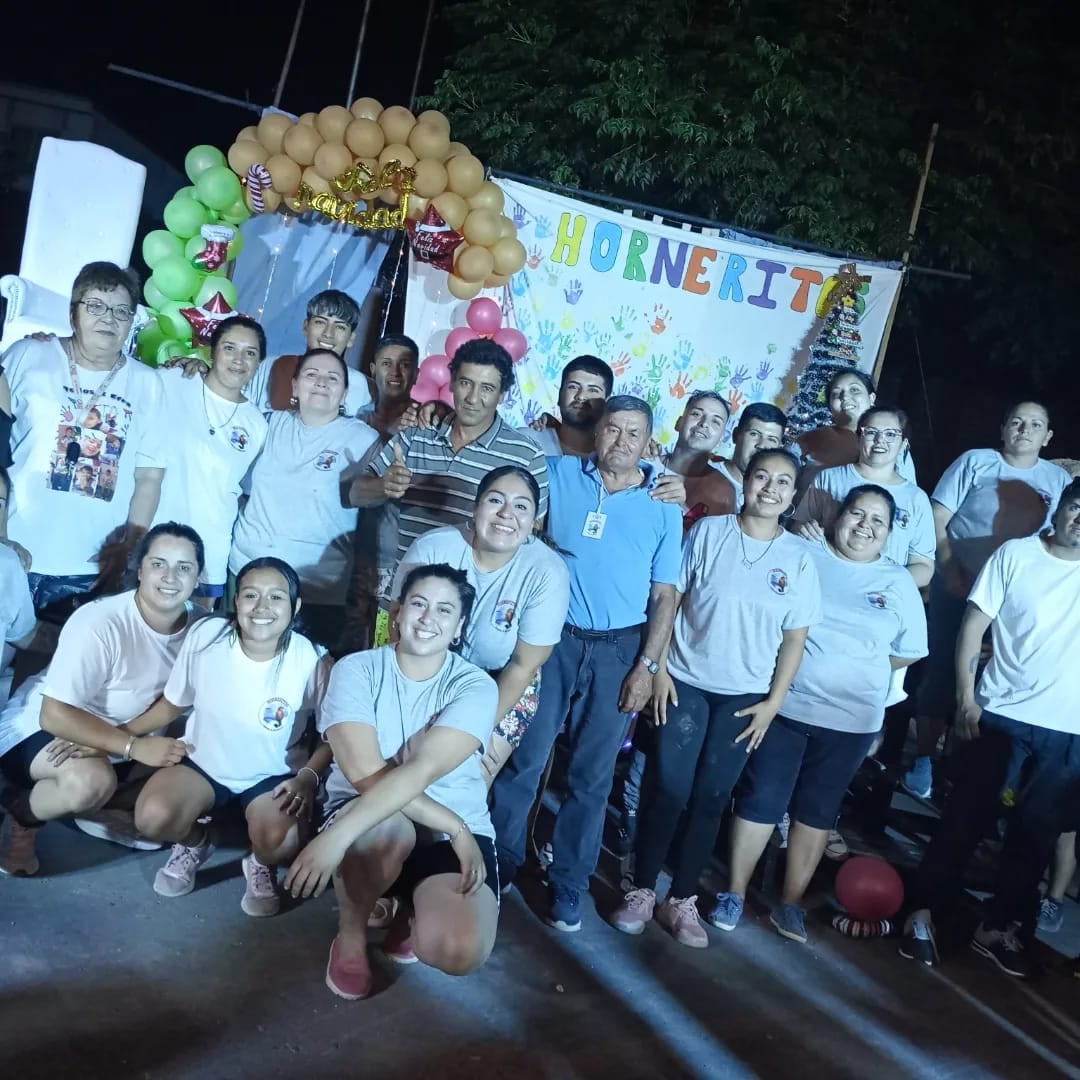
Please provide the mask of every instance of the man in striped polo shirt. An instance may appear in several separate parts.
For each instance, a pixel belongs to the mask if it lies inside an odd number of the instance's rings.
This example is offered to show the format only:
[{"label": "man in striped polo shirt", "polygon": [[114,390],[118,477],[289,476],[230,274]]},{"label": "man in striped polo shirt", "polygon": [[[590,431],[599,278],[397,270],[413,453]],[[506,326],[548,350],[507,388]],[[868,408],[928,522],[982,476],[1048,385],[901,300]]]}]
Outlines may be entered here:
[{"label": "man in striped polo shirt", "polygon": [[510,464],[522,466],[534,475],[540,487],[540,517],[547,511],[548,477],[544,454],[529,438],[499,418],[497,408],[514,382],[513,363],[508,353],[492,341],[480,338],[459,347],[450,365],[454,412],[435,427],[411,427],[403,429],[388,442],[370,467],[372,475],[355,479],[350,492],[351,504],[363,508],[378,506],[391,499],[399,503],[398,560],[417,537],[434,528],[471,520],[478,483],[494,468]]}]

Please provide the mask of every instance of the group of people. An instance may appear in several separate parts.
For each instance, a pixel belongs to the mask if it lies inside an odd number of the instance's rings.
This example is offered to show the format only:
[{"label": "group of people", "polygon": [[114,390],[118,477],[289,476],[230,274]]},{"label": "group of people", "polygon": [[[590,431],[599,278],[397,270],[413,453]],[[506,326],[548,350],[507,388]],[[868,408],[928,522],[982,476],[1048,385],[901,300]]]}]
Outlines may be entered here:
[{"label": "group of people", "polygon": [[[1045,407],[1022,401],[1007,411],[1000,449],[968,451],[947,471],[931,498],[916,485],[904,412],[878,402],[866,376],[842,368],[826,389],[834,423],[792,442],[778,407],[753,402],[736,418],[719,392],[690,396],[669,452],[655,445],[650,405],[615,391],[612,369],[598,357],[578,356],[563,369],[557,413],[518,430],[498,413],[515,375],[509,354],[483,338],[462,346],[451,360],[453,408],[412,403],[418,349],[400,334],[381,339],[364,371],[346,363],[361,317],[352,298],[330,289],[308,303],[303,353],[268,359],[262,326],[243,315],[224,319],[212,333],[212,365],[153,371],[125,355],[138,290],[126,270],[95,262],[73,284],[70,337],[26,339],[2,357],[0,411],[9,421],[11,478],[0,476],[4,638],[16,653],[13,693],[0,714],[0,872],[37,873],[36,835],[47,822],[68,817],[85,833],[140,849],[171,848],[153,883],[163,897],[189,894],[227,816],[240,814],[247,831],[242,910],[255,917],[277,914],[283,892],[305,899],[333,885],[340,914],[325,973],[330,990],[352,1000],[371,992],[368,929],[385,928],[385,954],[460,975],[481,966],[496,941],[500,898],[526,863],[533,817],[561,733],[566,749],[565,790],[552,827],[546,920],[554,929],[577,932],[600,851],[617,756],[633,738],[634,881],[608,921],[634,935],[654,921],[685,946],[706,947],[705,920],[724,931],[737,928],[753,871],[779,821],[790,819],[785,880],[770,920],[783,937],[806,942],[804,899],[854,774],[873,747],[888,707],[904,698],[904,669],[930,654],[919,700],[921,752],[904,782],[918,788],[955,701],[960,752],[970,757],[920,870],[902,952],[928,963],[937,959],[932,911],[959,892],[965,861],[1010,802],[1001,886],[972,944],[1006,971],[1026,975],[1024,944],[1013,928],[1034,902],[1054,846],[1080,811],[1080,726],[1071,722],[1066,647],[1080,618],[1080,484],[1039,455],[1051,437]],[[730,808],[729,888],[699,908],[700,881]],[[665,865],[673,876],[662,901],[655,890]],[[977,679],[985,633],[992,658]],[[716,456],[730,429],[731,457]]]}]

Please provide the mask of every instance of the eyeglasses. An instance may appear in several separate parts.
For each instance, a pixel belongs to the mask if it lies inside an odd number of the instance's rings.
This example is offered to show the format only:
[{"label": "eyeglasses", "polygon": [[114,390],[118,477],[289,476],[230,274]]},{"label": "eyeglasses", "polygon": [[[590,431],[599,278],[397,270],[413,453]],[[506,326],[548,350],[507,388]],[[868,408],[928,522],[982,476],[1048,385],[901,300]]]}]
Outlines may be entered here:
[{"label": "eyeglasses", "polygon": [[134,316],[134,310],[129,306],[121,304],[111,306],[96,298],[79,301],[85,308],[88,314],[93,317],[101,317],[110,312],[118,322],[124,323],[131,322]]},{"label": "eyeglasses", "polygon": [[861,433],[864,438],[872,441],[876,440],[879,435],[888,443],[893,443],[899,440],[903,437],[903,432],[895,428],[879,429],[872,427],[862,428]]}]

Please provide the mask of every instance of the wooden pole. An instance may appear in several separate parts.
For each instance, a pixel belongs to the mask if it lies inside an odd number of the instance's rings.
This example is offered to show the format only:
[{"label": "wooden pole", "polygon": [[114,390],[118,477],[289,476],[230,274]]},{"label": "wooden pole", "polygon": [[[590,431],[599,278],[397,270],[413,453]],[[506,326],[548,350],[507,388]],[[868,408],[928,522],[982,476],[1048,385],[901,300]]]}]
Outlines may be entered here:
[{"label": "wooden pole", "polygon": [[285,84],[293,57],[306,2],[306,0],[300,0],[297,10],[291,35],[273,101],[273,108],[279,108]]},{"label": "wooden pole", "polygon": [[354,99],[356,81],[358,75],[360,58],[363,44],[365,39],[368,20],[373,0],[366,0],[359,32],[349,84],[347,96],[344,104],[346,108],[350,107]]},{"label": "wooden pole", "polygon": [[[905,273],[910,260],[911,250],[921,212],[927,182],[940,125],[935,122],[932,126],[924,158],[924,163],[917,190],[910,220],[905,248],[901,260]],[[888,344],[891,336],[903,283],[903,279],[894,296],[888,315],[881,343],[877,355],[873,372],[873,379],[876,385],[880,377]]]},{"label": "wooden pole", "polygon": [[427,45],[434,9],[434,0],[429,0],[427,14],[419,50],[409,104],[410,111],[413,108],[417,94],[422,67]]}]

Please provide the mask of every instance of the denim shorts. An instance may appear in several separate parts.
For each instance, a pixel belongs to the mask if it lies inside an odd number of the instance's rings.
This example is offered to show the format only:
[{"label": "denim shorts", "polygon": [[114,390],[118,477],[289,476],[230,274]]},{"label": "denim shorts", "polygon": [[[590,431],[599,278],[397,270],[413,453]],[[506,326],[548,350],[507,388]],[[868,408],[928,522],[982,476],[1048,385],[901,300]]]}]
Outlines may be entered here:
[{"label": "denim shorts", "polygon": [[799,722],[777,714],[760,746],[750,755],[735,795],[735,813],[746,821],[776,825],[787,811],[792,820],[812,828],[828,830],[833,827],[848,786],[871,747],[876,733],[851,733]]},{"label": "denim shorts", "polygon": [[287,773],[279,776],[266,778],[242,792],[237,793],[218,782],[187,757],[181,759],[180,765],[188,767],[204,778],[212,788],[214,795],[213,810],[221,809],[236,801],[245,812],[249,804],[261,795],[274,790],[280,783],[291,778],[292,774]]},{"label": "denim shorts", "polygon": [[[6,752],[0,759],[0,774],[16,787],[25,790],[31,790],[36,782],[32,777],[30,771],[32,763],[39,753],[53,741],[55,736],[42,730],[32,734]],[[122,761],[112,765],[119,783],[125,782],[136,763],[132,761]]]}]

